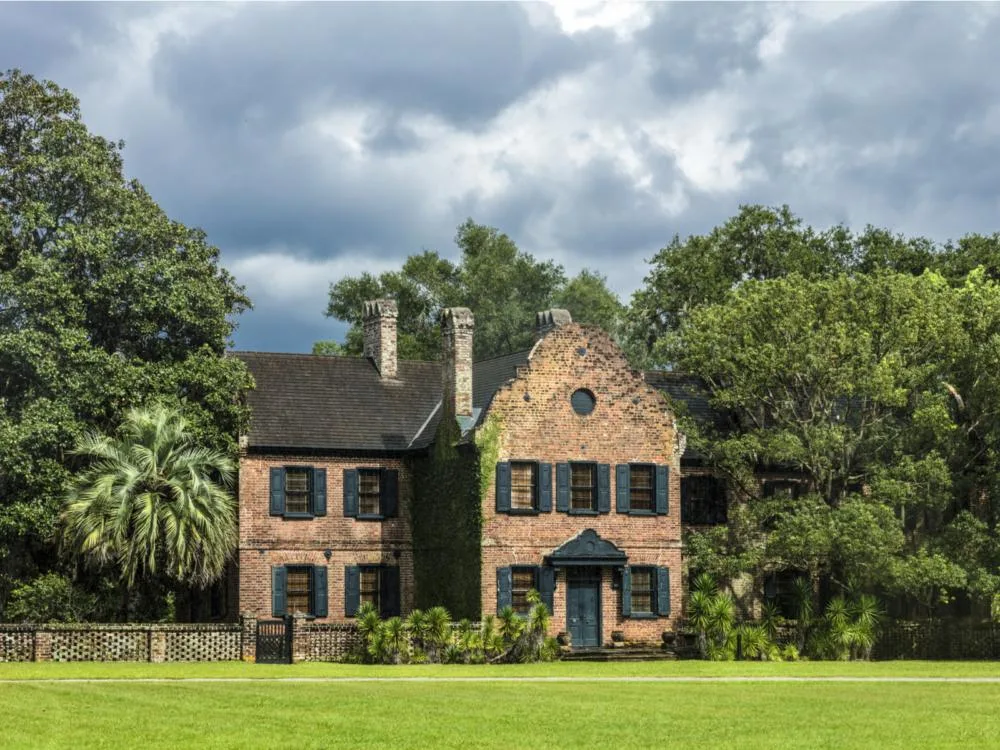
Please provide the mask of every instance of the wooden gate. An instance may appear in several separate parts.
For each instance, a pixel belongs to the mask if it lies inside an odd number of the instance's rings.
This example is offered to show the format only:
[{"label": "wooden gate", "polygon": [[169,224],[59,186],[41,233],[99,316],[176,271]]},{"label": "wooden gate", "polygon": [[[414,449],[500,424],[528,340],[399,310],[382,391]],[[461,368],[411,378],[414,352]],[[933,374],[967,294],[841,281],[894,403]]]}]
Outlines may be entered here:
[{"label": "wooden gate", "polygon": [[280,620],[261,620],[257,622],[256,649],[256,663],[288,664],[292,663],[292,650],[293,620],[290,616]]}]

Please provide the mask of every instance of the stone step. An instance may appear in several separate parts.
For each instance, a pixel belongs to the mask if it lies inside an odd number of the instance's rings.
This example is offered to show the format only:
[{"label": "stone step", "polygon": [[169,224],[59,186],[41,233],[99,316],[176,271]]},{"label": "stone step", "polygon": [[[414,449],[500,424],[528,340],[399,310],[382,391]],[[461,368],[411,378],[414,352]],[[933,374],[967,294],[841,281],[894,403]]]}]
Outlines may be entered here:
[{"label": "stone step", "polygon": [[676,660],[676,655],[671,651],[653,648],[605,648],[603,649],[582,649],[563,652],[560,658],[564,661],[592,661],[610,662],[614,661],[627,662]]}]

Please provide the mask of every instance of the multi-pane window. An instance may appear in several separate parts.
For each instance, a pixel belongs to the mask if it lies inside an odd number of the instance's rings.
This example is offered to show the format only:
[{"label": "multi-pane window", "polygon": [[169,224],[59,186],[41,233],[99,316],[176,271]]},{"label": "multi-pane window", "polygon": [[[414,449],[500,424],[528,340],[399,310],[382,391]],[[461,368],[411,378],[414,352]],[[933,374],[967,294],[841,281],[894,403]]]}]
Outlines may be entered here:
[{"label": "multi-pane window", "polygon": [[511,509],[518,510],[530,510],[537,509],[537,478],[538,464],[531,462],[511,462]]},{"label": "multi-pane window", "polygon": [[631,465],[629,472],[630,477],[629,500],[630,511],[651,512],[655,511],[655,480],[654,467],[650,465]]},{"label": "multi-pane window", "polygon": [[310,484],[311,472],[309,468],[298,468],[290,467],[285,470],[285,514],[308,514],[310,510],[310,500],[311,492]]},{"label": "multi-pane window", "polygon": [[766,497],[772,497],[794,499],[800,495],[801,486],[799,482],[784,480],[768,480],[763,483],[763,495]]},{"label": "multi-pane window", "polygon": [[681,479],[681,510],[683,523],[694,525],[716,525],[726,523],[727,519],[727,511],[725,486],[721,480],[711,476],[688,476]]},{"label": "multi-pane window", "polygon": [[301,613],[306,614],[311,614],[311,583],[312,579],[310,567],[288,567],[286,583],[286,613],[291,614]]},{"label": "multi-pane window", "polygon": [[571,477],[570,486],[570,510],[585,510],[589,511],[596,510],[596,465],[589,463],[571,463],[570,468]]},{"label": "multi-pane window", "polygon": [[512,607],[518,614],[525,615],[529,614],[531,606],[528,600],[528,592],[532,589],[536,588],[535,573],[535,569],[531,567],[521,568],[514,567],[511,572],[512,576],[511,603]]},{"label": "multi-pane window", "polygon": [[377,611],[381,611],[380,590],[381,592],[380,567],[368,566],[366,567],[361,567],[359,572],[360,598],[360,604],[370,603],[375,607]]},{"label": "multi-pane window", "polygon": [[359,469],[358,474],[358,509],[360,515],[378,515],[381,511],[381,471],[377,469]]},{"label": "multi-pane window", "polygon": [[653,614],[655,610],[655,581],[654,568],[644,567],[632,567],[631,572],[631,605],[633,614]]}]

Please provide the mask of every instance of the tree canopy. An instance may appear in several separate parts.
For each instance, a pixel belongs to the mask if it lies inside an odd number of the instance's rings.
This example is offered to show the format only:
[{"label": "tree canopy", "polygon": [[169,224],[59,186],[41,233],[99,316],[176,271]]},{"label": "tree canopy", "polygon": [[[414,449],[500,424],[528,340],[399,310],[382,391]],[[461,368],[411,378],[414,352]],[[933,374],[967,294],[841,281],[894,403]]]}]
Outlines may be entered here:
[{"label": "tree canopy", "polygon": [[374,275],[367,272],[332,283],[327,315],[351,324],[344,343],[317,342],[313,353],[359,355],[363,350],[361,315],[363,301],[389,296],[398,302],[398,351],[400,358],[431,360],[440,355],[439,311],[447,307],[462,306],[472,309],[475,317],[474,357],[479,360],[528,348],[533,341],[532,323],[535,313],[552,307],[566,307],[577,322],[598,324],[613,332],[617,330],[624,310],[616,295],[607,288],[605,277],[587,268],[568,281],[561,266],[550,261],[540,261],[518,248],[512,239],[498,230],[468,220],[458,227],[455,242],[461,253],[457,264],[430,250],[409,256],[400,270]]},{"label": "tree canopy", "polygon": [[219,263],[219,250],[208,243],[204,233],[169,219],[140,184],[124,175],[123,145],[90,133],[82,120],[78,101],[70,92],[15,70],[0,75],[0,619],[11,588],[55,566],[54,527],[70,472],[80,465],[69,451],[85,430],[109,431],[129,408],[159,399],[182,409],[197,440],[207,447],[231,451],[248,414],[236,396],[252,383],[243,364],[223,354],[238,314],[250,306],[244,290]]}]

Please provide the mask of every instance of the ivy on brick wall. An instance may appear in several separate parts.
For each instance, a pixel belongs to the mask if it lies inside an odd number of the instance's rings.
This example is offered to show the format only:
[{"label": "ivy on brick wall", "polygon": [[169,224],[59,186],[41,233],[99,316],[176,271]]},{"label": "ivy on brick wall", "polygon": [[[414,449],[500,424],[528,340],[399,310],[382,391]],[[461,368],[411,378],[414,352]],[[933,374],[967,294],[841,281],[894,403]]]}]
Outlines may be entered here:
[{"label": "ivy on brick wall", "polygon": [[438,605],[444,606],[456,618],[479,618],[481,606],[481,536],[480,451],[472,444],[456,445],[461,436],[454,420],[444,420],[439,428],[435,443],[428,455],[413,461],[414,495],[411,518],[414,544],[415,607],[423,609]]}]

